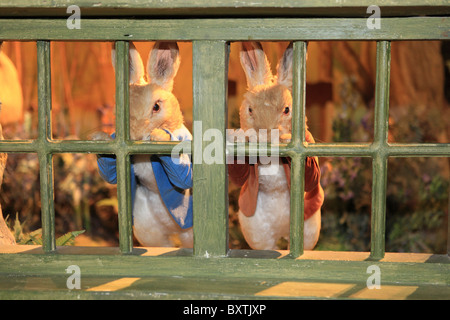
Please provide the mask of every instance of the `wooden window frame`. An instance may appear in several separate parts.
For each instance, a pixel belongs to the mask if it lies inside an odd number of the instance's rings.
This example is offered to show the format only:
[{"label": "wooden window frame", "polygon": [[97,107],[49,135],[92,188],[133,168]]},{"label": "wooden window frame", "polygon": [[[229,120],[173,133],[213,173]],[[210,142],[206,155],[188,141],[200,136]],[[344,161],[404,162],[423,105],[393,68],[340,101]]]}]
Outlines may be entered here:
[{"label": "wooden window frame", "polygon": [[[365,11],[365,7],[353,1],[341,6],[335,17],[328,17],[334,7],[331,3],[316,5],[311,0],[297,5],[291,13],[284,5],[290,1],[277,2],[260,8],[261,17],[239,17],[230,6],[225,9],[231,16],[223,17],[217,12],[221,8],[212,1],[204,11],[217,16],[213,18],[194,15],[196,5],[177,6],[171,11],[167,4],[151,5],[141,1],[118,13],[118,17],[105,17],[92,6],[86,5],[81,30],[71,30],[66,27],[65,1],[55,1],[52,7],[21,1],[4,1],[0,6],[4,13],[0,15],[0,40],[37,41],[39,137],[34,140],[0,140],[0,152],[23,153],[37,153],[40,166],[41,202],[43,245],[27,251],[40,254],[24,254],[25,248],[0,250],[0,273],[7,274],[17,272],[24,274],[43,273],[60,274],[59,268],[75,260],[94,274],[99,274],[89,255],[93,254],[116,267],[116,273],[126,275],[132,265],[134,272],[142,275],[155,274],[169,276],[175,274],[192,275],[200,273],[234,278],[234,272],[244,272],[246,277],[270,277],[284,279],[300,278],[304,279],[331,278],[366,280],[367,275],[359,271],[374,261],[385,264],[388,281],[411,281],[407,275],[398,280],[398,267],[404,272],[416,273],[414,282],[448,286],[449,262],[448,255],[428,255],[427,260],[435,263],[422,264],[423,255],[406,255],[385,253],[385,221],[387,166],[389,157],[450,157],[450,144],[422,143],[387,143],[391,42],[409,40],[448,40],[450,22],[448,7],[436,0],[434,5],[423,6],[422,2],[410,0],[400,6],[395,4],[386,4],[387,15],[382,21],[382,28],[378,30],[367,30]],[[294,41],[293,110],[292,142],[279,148],[280,155],[291,157],[291,214],[290,251],[273,253],[228,250],[228,217],[227,170],[224,159],[223,164],[193,164],[194,214],[194,251],[180,250],[164,258],[148,249],[133,248],[130,189],[130,156],[137,153],[156,154],[169,154],[177,142],[160,143],[131,141],[129,135],[128,41],[149,41],[160,40],[191,41],[193,45],[193,121],[202,121],[202,130],[214,128],[226,132],[228,51],[230,42],[250,40],[263,41]],[[377,40],[374,137],[373,143],[319,143],[306,145],[304,135],[306,67],[306,40]],[[304,160],[309,156],[371,157],[372,161],[372,192],[371,253],[335,253],[303,252],[303,192]],[[51,95],[50,42],[71,40],[86,41],[114,41],[116,50],[116,139],[112,141],[66,141],[54,140],[51,133]],[[56,153],[104,153],[115,154],[117,158],[119,213],[119,248],[80,250],[56,247],[54,210],[52,157]],[[136,15],[142,8],[142,15],[164,14],[163,19],[131,19],[126,16],[128,9]],[[227,146],[224,137],[223,148],[230,154],[241,153],[238,145]],[[253,150],[247,145],[243,151],[247,154],[268,151],[259,145]],[[55,12],[56,18],[40,17],[40,8]],[[274,6],[282,13],[278,19],[270,15]],[[121,9],[113,0],[104,10]],[[252,12],[252,5],[242,1],[242,10]],[[319,14],[323,18],[308,18],[307,12]],[[183,12],[193,15],[187,19],[177,19]],[[433,16],[417,16],[424,10]],[[11,263],[18,265],[17,271],[10,269]],[[37,17],[27,18],[29,12],[34,12]],[[329,270],[330,275],[324,276],[323,270]],[[20,24],[15,18],[21,16]],[[305,267],[310,271],[298,270]],[[400,8],[407,8],[400,14]],[[39,258],[43,254],[47,260]],[[355,276],[356,269],[361,273]]]}]

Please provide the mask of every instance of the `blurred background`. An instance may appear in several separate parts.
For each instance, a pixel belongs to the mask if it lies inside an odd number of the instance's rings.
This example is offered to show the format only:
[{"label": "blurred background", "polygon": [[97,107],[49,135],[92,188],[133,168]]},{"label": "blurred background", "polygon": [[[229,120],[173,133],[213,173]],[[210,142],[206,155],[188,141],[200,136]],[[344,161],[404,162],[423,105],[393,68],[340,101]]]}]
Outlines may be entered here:
[{"label": "blurred background", "polygon": [[[370,142],[373,138],[373,120],[376,64],[376,41],[321,41],[308,43],[306,110],[309,128],[317,142]],[[389,142],[449,143],[450,129],[450,43],[440,41],[392,42],[390,91]],[[94,131],[114,132],[115,120],[115,82],[111,59],[112,42],[51,42],[52,93],[52,122],[54,139],[84,140]],[[449,200],[450,158],[390,158],[388,166],[386,229],[386,251],[444,253],[447,249]],[[103,182],[97,171],[96,156],[91,154],[59,154],[54,156],[56,236],[83,230],[72,242],[77,245],[118,246],[117,206],[116,187]],[[320,158],[325,201],[322,210],[322,231],[316,250],[370,251],[370,230],[372,167],[371,158],[334,158]],[[4,42],[0,54],[0,96],[1,106],[0,121],[5,139],[35,139],[37,135],[37,89],[36,42]],[[39,241],[40,216],[39,167],[37,154],[8,154],[0,195],[3,216],[21,244]],[[245,76],[239,62],[239,43],[231,43],[230,48],[228,91],[228,127],[239,128],[239,107],[246,89]],[[174,85],[174,93],[179,99],[187,127],[192,130],[192,43],[180,42],[181,65]],[[239,228],[236,214],[239,188],[229,183],[229,214],[230,249],[248,248]],[[284,42],[264,42],[263,46],[274,71],[288,43]],[[145,63],[153,42],[135,42],[136,46]],[[288,241],[280,239],[279,248],[285,249]]]}]

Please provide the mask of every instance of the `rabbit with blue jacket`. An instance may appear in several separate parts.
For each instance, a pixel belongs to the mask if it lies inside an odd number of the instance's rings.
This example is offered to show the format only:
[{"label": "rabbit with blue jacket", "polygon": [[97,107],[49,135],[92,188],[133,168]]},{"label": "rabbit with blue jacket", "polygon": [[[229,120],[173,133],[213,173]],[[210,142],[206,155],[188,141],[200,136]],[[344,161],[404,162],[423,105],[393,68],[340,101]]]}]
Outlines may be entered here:
[{"label": "rabbit with blue jacket", "polygon": [[[192,218],[192,165],[188,155],[183,154],[177,157],[154,155],[134,154],[131,159],[131,183],[133,214],[133,229],[136,239],[144,246],[156,246],[162,247],[175,245],[174,238],[178,237],[183,247],[193,247]],[[180,54],[176,42],[156,42],[149,55],[145,74],[143,62],[136,48],[130,43],[130,139],[135,140],[166,141],[179,141],[192,140],[192,135],[185,126],[182,113],[177,99],[172,92],[174,78],[177,73],[180,63]],[[108,155],[98,155],[98,166],[100,174],[106,181],[113,184],[117,183],[116,157]],[[109,140],[114,138],[114,134],[110,136],[102,132],[98,132],[93,135],[93,140]]]}]

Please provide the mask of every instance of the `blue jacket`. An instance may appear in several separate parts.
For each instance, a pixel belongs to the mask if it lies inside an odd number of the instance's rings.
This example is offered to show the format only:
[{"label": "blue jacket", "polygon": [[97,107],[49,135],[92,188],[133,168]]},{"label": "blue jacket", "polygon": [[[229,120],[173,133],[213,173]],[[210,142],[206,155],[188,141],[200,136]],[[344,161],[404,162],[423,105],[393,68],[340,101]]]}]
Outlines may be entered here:
[{"label": "blue jacket", "polygon": [[[192,192],[186,193],[186,189],[192,188],[192,165],[190,159],[186,154],[182,154],[179,158],[168,156],[160,156],[152,155],[150,159],[158,188],[164,203],[172,216],[181,228],[186,229],[192,227],[193,218],[192,211]],[[97,161],[100,174],[105,181],[112,184],[117,184],[116,159],[114,155],[99,155]],[[170,135],[172,141],[192,141],[192,136],[188,129],[183,125],[180,129],[175,130],[173,133],[166,130]],[[133,164],[131,164],[131,196],[133,206],[137,187],[137,182],[134,170]],[[111,135],[114,139],[115,134]]]}]

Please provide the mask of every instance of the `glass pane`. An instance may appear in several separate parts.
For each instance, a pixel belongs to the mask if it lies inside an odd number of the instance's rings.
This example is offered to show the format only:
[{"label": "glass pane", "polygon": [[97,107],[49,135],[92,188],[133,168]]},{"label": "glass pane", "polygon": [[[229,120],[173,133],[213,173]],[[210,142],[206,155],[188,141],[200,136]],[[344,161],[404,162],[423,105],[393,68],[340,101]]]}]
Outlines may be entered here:
[{"label": "glass pane", "polygon": [[1,184],[0,201],[2,214],[17,244],[42,244],[40,184],[39,173],[39,162],[36,154],[19,154],[9,153],[4,168],[4,172],[0,171],[3,175],[0,178]]},{"label": "glass pane", "polygon": [[373,118],[375,94],[376,60],[376,41],[371,41],[308,41],[307,55],[306,114],[310,130],[317,142],[369,142],[373,140]]},{"label": "glass pane", "polygon": [[386,251],[397,252],[411,252],[445,254],[447,250],[447,225],[449,205],[449,195],[450,171],[448,158],[390,158],[388,164],[387,200],[386,225]]},{"label": "glass pane", "polygon": [[73,244],[83,246],[118,246],[118,211],[117,188],[116,184],[108,184],[99,175],[97,169],[97,156],[93,154],[77,154],[66,153],[53,155],[55,213],[55,232],[58,245],[58,238],[69,233],[74,237],[66,244]]},{"label": "glass pane", "polygon": [[113,66],[111,62],[111,52],[112,44],[108,42],[51,42],[52,100],[52,131],[54,139],[80,140],[87,140],[90,134],[96,131],[103,131],[110,134],[114,132],[115,122],[115,109],[114,105],[115,85]]},{"label": "glass pane", "polygon": [[335,157],[331,158],[319,158],[321,169],[321,184],[324,190],[325,197],[324,204],[322,208],[322,227],[317,249],[322,250],[351,251],[370,251],[370,244],[371,234],[370,225],[372,181],[372,162],[370,158],[348,158]]},{"label": "glass pane", "polygon": [[450,100],[449,88],[450,78],[450,41],[403,41],[392,43],[391,56],[390,112],[389,125],[389,142],[434,143],[448,143],[450,128],[450,110],[449,106]]},{"label": "glass pane", "polygon": [[36,42],[5,41],[0,47],[0,118],[3,129],[3,136],[7,139],[36,139],[38,135],[37,130],[38,126],[37,107],[37,55]]}]

